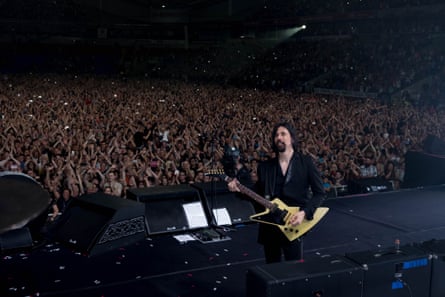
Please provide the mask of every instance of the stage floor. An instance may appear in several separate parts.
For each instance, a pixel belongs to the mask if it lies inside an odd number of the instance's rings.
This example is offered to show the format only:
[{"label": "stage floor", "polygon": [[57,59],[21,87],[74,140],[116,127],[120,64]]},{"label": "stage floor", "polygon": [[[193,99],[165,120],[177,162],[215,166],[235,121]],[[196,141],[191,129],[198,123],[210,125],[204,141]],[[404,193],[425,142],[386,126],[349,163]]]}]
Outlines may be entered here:
[{"label": "stage floor", "polygon": [[[0,262],[0,296],[101,296],[106,297],[139,296],[200,297],[198,296],[244,297],[246,290],[245,282],[247,270],[252,267],[264,264],[262,249],[256,242],[257,225],[253,223],[243,224],[223,231],[226,240],[204,243],[197,241],[180,242],[170,234],[155,235],[138,242],[97,256],[89,257],[77,251],[73,251],[58,243],[48,243],[32,250],[12,254],[2,255]],[[393,246],[396,239],[400,240],[402,244],[419,243],[433,239],[445,239],[445,186],[439,186],[419,189],[413,189],[390,192],[374,193],[330,199],[324,204],[331,209],[326,217],[305,236],[305,262],[315,258],[368,250],[375,250]]]}]

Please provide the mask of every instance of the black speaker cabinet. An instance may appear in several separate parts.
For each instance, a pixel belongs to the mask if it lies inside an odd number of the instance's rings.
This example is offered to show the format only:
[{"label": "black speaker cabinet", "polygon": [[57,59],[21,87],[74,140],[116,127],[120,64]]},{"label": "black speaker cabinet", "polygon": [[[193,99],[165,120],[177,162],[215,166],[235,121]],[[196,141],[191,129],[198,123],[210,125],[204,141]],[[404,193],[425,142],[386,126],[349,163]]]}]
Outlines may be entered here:
[{"label": "black speaker cabinet", "polygon": [[0,249],[2,253],[12,252],[18,250],[34,246],[33,245],[33,241],[28,227],[23,227],[18,229],[10,230],[1,234],[0,235]]},{"label": "black speaker cabinet", "polygon": [[364,179],[359,179],[350,181],[348,185],[348,191],[352,194],[356,194],[376,192],[381,192],[390,191],[394,190],[392,185],[389,181],[385,180],[382,178],[362,178]]},{"label": "black speaker cabinet", "polygon": [[[210,221],[216,225],[231,225],[250,222],[250,216],[256,213],[255,212],[252,202],[238,193],[231,192],[228,190],[226,182],[210,182],[208,183],[200,183],[192,184],[192,186],[198,189],[203,198],[205,208],[207,208],[210,215]],[[224,220],[224,214],[228,214],[230,222]]]},{"label": "black speaker cabinet", "polygon": [[[159,234],[170,233],[208,227],[208,221],[198,190],[188,185],[182,184],[178,185],[162,186],[144,188],[133,188],[127,190],[127,198],[145,203],[145,213],[148,225],[148,231],[150,235]],[[188,213],[186,209],[191,206],[192,211]]]},{"label": "black speaker cabinet", "polygon": [[445,142],[443,141],[439,138],[431,134],[427,136],[428,137],[424,140],[423,147],[424,151],[429,154],[437,155],[441,156],[445,156]]},{"label": "black speaker cabinet", "polygon": [[144,239],[147,233],[145,217],[144,205],[141,203],[101,193],[85,195],[73,200],[69,204],[67,209],[54,225],[56,239],[71,246],[75,249],[86,253],[91,256],[115,249],[138,241]]},{"label": "black speaker cabinet", "polygon": [[445,296],[445,284],[444,280],[445,270],[445,240],[433,240],[428,241],[424,242],[421,246],[426,252],[431,253],[432,257],[431,283],[430,297],[441,297]]},{"label": "black speaker cabinet", "polygon": [[368,297],[383,296],[390,297],[421,296],[429,296],[430,287],[431,265],[431,256],[423,250],[415,246],[407,245],[399,248],[390,248],[385,250],[356,252],[357,253],[346,254],[346,257],[364,268],[365,272],[363,297]]},{"label": "black speaker cabinet", "polygon": [[356,264],[341,256],[332,256],[332,257],[308,259],[304,262],[290,261],[262,265],[253,267],[248,270],[246,278],[246,283],[247,297],[283,297],[316,296],[356,297],[361,295],[363,280],[363,270]]},{"label": "black speaker cabinet", "polygon": [[445,158],[442,156],[434,155],[416,151],[408,151],[405,155],[405,162],[406,166],[405,170],[405,174],[402,186],[404,188],[413,188],[421,186],[441,185],[445,183],[445,175],[441,173],[445,172]]}]

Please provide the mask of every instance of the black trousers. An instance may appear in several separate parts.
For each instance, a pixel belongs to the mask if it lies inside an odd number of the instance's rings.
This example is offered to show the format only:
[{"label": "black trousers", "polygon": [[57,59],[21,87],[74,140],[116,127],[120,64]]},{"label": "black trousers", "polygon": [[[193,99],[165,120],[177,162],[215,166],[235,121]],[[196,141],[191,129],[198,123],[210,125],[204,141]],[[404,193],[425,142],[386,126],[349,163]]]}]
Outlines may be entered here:
[{"label": "black trousers", "polygon": [[266,263],[271,263],[278,262],[282,261],[282,257],[284,256],[284,260],[288,261],[295,260],[303,260],[303,240],[300,238],[293,241],[284,243],[286,244],[274,242],[268,242],[264,244],[264,251],[265,255]]}]

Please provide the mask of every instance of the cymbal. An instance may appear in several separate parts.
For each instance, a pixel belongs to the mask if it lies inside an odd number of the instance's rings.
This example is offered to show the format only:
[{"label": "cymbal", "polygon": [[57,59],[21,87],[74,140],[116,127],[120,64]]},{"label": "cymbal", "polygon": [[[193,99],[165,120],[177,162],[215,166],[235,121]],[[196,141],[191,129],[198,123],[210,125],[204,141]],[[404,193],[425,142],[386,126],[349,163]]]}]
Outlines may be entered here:
[{"label": "cymbal", "polygon": [[43,212],[48,206],[51,200],[49,192],[44,189],[36,182],[31,178],[27,179],[22,177],[16,178],[13,176],[0,176],[0,234],[7,231],[20,228],[24,226],[33,219]]}]

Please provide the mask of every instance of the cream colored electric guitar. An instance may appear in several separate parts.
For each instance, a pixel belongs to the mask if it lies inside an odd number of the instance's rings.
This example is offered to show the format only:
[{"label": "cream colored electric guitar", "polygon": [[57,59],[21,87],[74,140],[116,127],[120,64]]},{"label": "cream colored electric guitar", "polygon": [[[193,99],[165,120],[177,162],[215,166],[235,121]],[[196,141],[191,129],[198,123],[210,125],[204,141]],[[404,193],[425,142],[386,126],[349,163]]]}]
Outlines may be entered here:
[{"label": "cream colored electric guitar", "polygon": [[[318,207],[315,212],[312,220],[305,220],[300,224],[296,226],[292,226],[288,222],[292,214],[297,212],[301,209],[298,207],[290,207],[288,206],[278,198],[274,198],[273,200],[269,200],[259,195],[240,183],[238,183],[238,187],[242,193],[265,207],[265,211],[250,216],[250,220],[258,222],[273,225],[279,228],[283,234],[287,237],[290,242],[302,236],[310,230],[326,215],[329,210],[327,207]],[[213,170],[207,175],[216,176],[229,183],[232,179],[225,174],[220,172],[222,170]]]}]

